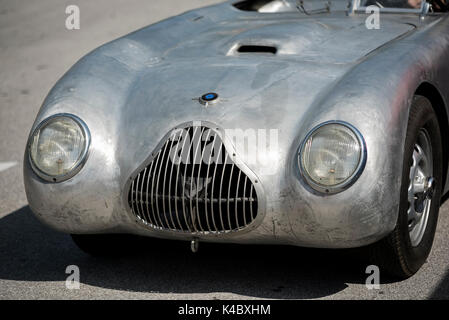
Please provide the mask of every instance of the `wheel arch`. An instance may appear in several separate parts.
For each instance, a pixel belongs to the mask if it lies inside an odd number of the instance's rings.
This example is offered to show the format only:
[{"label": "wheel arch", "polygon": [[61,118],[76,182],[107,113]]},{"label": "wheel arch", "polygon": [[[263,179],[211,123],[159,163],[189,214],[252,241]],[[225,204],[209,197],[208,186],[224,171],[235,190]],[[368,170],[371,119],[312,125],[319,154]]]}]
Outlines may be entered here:
[{"label": "wheel arch", "polygon": [[422,82],[415,92],[415,95],[420,95],[426,97],[430,101],[435,112],[438,120],[442,142],[443,156],[443,192],[446,185],[446,181],[447,177],[449,160],[449,130],[448,115],[445,102],[442,96],[437,87],[432,84],[428,82]]}]

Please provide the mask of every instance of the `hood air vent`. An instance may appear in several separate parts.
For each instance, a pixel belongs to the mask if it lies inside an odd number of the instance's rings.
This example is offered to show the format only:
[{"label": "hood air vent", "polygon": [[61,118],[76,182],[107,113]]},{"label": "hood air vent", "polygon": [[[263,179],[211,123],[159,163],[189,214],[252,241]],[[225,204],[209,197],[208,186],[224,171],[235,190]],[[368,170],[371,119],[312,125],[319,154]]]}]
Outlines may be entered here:
[{"label": "hood air vent", "polygon": [[262,13],[271,13],[288,12],[292,12],[297,11],[296,7],[292,5],[287,1],[283,0],[248,0],[244,1],[240,1],[233,4],[234,7],[240,10],[244,11],[248,11]]},{"label": "hood air vent", "polygon": [[244,1],[240,1],[232,5],[238,9],[244,11],[253,11],[258,12],[261,8],[270,3],[274,1],[272,0],[248,0]]},{"label": "hood air vent", "polygon": [[238,52],[241,53],[265,53],[276,54],[277,52],[277,48],[272,46],[252,45],[243,45],[239,47]]}]

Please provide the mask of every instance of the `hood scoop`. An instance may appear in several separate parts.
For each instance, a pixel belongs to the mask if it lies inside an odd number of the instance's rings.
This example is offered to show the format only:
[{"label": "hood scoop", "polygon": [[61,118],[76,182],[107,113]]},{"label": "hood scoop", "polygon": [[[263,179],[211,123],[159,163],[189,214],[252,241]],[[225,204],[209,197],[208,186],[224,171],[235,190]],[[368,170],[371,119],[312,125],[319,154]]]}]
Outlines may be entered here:
[{"label": "hood scoop", "polygon": [[273,54],[273,55],[277,53],[277,47],[273,46],[261,45],[242,45],[238,47],[237,52],[240,53],[252,53],[257,54],[261,53],[266,54]]},{"label": "hood scoop", "polygon": [[241,1],[232,5],[236,8],[243,11],[249,11],[263,13],[272,13],[283,12],[294,11],[290,5],[290,4],[285,1],[279,0],[247,0]]}]

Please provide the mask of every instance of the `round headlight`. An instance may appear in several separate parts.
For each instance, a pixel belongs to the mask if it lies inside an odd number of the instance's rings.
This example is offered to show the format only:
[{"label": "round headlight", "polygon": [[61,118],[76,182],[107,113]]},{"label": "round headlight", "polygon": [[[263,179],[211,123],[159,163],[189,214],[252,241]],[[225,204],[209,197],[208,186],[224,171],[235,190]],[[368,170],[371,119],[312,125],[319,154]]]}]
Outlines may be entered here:
[{"label": "round headlight", "polygon": [[42,178],[49,181],[58,182],[68,179],[77,173],[81,168],[86,159],[90,142],[90,135],[87,126],[80,119],[73,115],[65,114],[57,114],[43,121],[35,130],[30,138],[29,149],[29,153],[32,166],[35,172]]},{"label": "round headlight", "polygon": [[347,123],[336,121],[331,121],[322,124],[314,128],[308,135],[302,145],[299,156],[299,164],[302,175],[310,186],[319,192],[328,193],[335,193],[343,190],[355,182],[363,170],[366,162],[366,148],[364,140],[361,134],[354,127]]}]

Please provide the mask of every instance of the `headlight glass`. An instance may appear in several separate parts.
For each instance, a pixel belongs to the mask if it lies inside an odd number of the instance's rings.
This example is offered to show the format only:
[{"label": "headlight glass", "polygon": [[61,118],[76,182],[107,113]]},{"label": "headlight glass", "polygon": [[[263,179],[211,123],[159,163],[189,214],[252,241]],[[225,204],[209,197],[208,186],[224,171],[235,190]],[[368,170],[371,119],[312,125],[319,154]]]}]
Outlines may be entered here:
[{"label": "headlight glass", "polygon": [[56,115],[46,120],[40,125],[36,129],[31,138],[30,149],[30,156],[33,164],[40,172],[45,176],[49,176],[54,181],[56,181],[55,177],[62,177],[68,175],[79,166],[86,156],[88,145],[88,133],[87,128],[82,121],[74,116],[68,115]]},{"label": "headlight glass", "polygon": [[319,191],[328,192],[336,192],[341,190],[333,187],[342,186],[351,183],[364,164],[365,148],[363,139],[356,129],[346,123],[334,122],[329,122],[321,125],[314,129],[308,136],[302,148],[300,156],[301,168],[311,186]]}]

